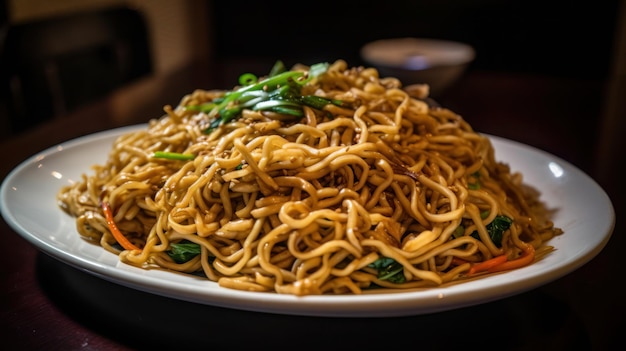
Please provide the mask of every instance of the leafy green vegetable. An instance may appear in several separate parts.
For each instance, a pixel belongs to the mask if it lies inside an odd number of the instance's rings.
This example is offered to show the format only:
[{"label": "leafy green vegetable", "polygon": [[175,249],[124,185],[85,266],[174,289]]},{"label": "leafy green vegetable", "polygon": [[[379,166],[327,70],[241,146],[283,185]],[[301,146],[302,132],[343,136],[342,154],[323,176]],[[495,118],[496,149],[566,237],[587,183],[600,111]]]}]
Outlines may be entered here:
[{"label": "leafy green vegetable", "polygon": [[201,253],[200,245],[186,240],[179,243],[174,243],[170,244],[170,249],[167,253],[175,262],[180,263],[184,263],[192,259],[196,256]]},{"label": "leafy green vegetable", "polygon": [[367,266],[375,269],[378,271],[378,278],[382,280],[387,280],[393,283],[399,284],[404,283],[406,279],[403,273],[403,266],[392,258],[385,257],[381,257],[372,263]]},{"label": "leafy green vegetable", "polygon": [[456,238],[463,236],[465,229],[466,228],[462,225],[459,225],[454,231],[452,234],[453,237]]},{"label": "leafy green vegetable", "polygon": [[[509,229],[512,224],[513,220],[508,217],[499,215],[495,217],[493,221],[487,224],[486,228],[492,241],[497,247],[501,247],[502,243],[502,237],[504,232]],[[480,238],[478,232],[474,231],[471,236],[479,240]]]},{"label": "leafy green vegetable", "polygon": [[470,179],[468,179],[468,189],[473,190],[477,190],[481,188],[480,174],[478,171],[471,174]]},{"label": "leafy green vegetable", "polygon": [[476,183],[468,183],[468,189],[473,190],[478,190],[482,187],[481,186],[479,182],[474,182]]}]

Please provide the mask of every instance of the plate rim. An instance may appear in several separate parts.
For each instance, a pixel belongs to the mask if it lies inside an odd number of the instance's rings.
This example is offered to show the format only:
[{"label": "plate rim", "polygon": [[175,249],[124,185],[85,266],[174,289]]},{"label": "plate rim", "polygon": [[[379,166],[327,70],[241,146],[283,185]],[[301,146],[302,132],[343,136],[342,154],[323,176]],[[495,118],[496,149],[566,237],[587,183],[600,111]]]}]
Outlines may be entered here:
[{"label": "plate rim", "polygon": [[[177,274],[158,270],[149,270],[123,265],[123,269],[113,267],[67,252],[32,234],[15,217],[7,201],[11,183],[22,172],[26,171],[31,164],[50,155],[74,148],[86,143],[92,143],[144,128],[148,125],[143,123],[92,133],[51,146],[27,158],[10,171],[3,180],[0,189],[0,208],[3,219],[12,229],[42,252],[83,271],[114,283],[146,292],[181,300],[221,307],[252,311],[294,315],[342,317],[392,317],[432,313],[484,303],[512,296],[538,287],[560,278],[574,271],[590,261],[600,253],[609,241],[615,225],[615,214],[613,204],[606,193],[594,179],[567,161],[536,147],[494,135],[481,133],[497,144],[502,144],[546,157],[564,166],[595,188],[594,192],[607,207],[610,219],[603,231],[602,239],[570,264],[553,267],[543,274],[527,275],[504,284],[498,281],[516,271],[480,278],[484,282],[487,278],[499,282],[486,288],[470,290],[473,295],[469,297],[448,290],[450,285],[408,291],[369,293],[361,295],[323,295],[299,296],[251,292],[217,288],[200,291],[193,286],[171,290],[171,286],[159,278],[159,274]],[[430,300],[427,304],[415,304],[415,300]],[[451,285],[462,284],[469,287],[471,280]],[[208,284],[218,284],[202,279]],[[496,160],[499,151],[496,147]],[[89,172],[87,165],[84,172]]]}]

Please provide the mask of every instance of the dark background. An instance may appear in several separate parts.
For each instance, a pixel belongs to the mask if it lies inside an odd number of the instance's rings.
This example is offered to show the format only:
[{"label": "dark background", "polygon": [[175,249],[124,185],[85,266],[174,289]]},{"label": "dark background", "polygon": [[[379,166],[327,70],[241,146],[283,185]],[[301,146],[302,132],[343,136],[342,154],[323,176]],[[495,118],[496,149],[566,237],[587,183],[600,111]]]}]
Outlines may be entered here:
[{"label": "dark background", "polygon": [[[343,59],[353,66],[364,64],[359,55],[359,49],[368,42],[384,38],[417,37],[461,41],[473,46],[477,54],[468,71],[481,71],[515,73],[537,76],[571,79],[577,83],[590,83],[599,94],[609,75],[612,63],[620,0],[586,2],[521,0],[505,1],[488,0],[466,1],[456,0],[386,1],[372,5],[361,1],[335,1],[323,0],[298,3],[283,0],[246,2],[194,0],[191,4],[204,4],[198,10],[209,12],[209,20],[197,26],[208,32],[213,41],[194,43],[198,49],[210,47],[210,58],[207,62],[211,75],[211,87],[232,88],[243,68],[259,75],[267,72],[278,58],[289,66],[299,62],[307,64]],[[145,16],[131,7],[127,7],[18,24],[9,23],[9,8],[7,0],[0,0],[0,117],[8,122],[1,126],[0,136],[15,135],[50,119],[70,112],[144,76],[154,75]],[[64,52],[57,49],[89,35],[105,38]],[[63,36],[63,26],[80,29]],[[597,95],[589,97],[597,107],[603,103]]]},{"label": "dark background", "polygon": [[302,62],[307,64],[342,58],[352,65],[362,64],[359,54],[360,47],[370,41],[387,38],[404,37],[418,37],[444,39],[465,42],[475,47],[477,56],[472,68],[500,71],[509,71],[586,79],[601,79],[606,77],[610,64],[619,2],[614,0],[589,2],[519,0],[507,1],[489,0],[467,1],[455,0],[387,1],[379,2],[343,1],[321,0],[301,3],[296,7],[293,1],[249,2],[242,11],[242,3],[231,1],[217,1],[213,3],[216,57],[221,60],[232,60],[252,55],[270,64],[279,57],[290,63]]}]

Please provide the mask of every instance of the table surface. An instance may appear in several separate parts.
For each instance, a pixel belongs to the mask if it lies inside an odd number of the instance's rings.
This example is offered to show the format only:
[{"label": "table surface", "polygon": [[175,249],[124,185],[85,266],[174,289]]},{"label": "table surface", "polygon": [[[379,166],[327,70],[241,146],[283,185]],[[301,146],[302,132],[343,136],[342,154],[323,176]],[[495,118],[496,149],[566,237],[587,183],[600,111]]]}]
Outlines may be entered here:
[{"label": "table surface", "polygon": [[[0,224],[0,234],[7,249],[0,257],[0,336],[3,344],[14,350],[54,349],[73,350],[121,350],[176,347],[180,349],[246,346],[286,347],[303,349],[338,348],[340,344],[352,348],[395,347],[406,340],[421,348],[496,347],[500,349],[533,350],[607,349],[622,341],[621,334],[626,326],[624,290],[618,279],[623,226],[617,219],[613,236],[603,251],[591,261],[571,274],[533,290],[485,304],[432,314],[389,318],[336,318],[293,316],[243,311],[197,304],[154,295],[115,284],[63,263],[40,252],[17,233],[3,220]],[[464,116],[476,130],[522,142],[545,150],[567,160],[593,176],[596,158],[592,145],[602,138],[600,124],[605,99],[603,82],[581,82],[558,78],[498,72],[479,72],[469,71],[456,85],[440,97],[440,102]],[[182,95],[200,87],[207,88],[213,80],[206,67],[195,67],[164,78],[152,78],[135,84],[71,114],[2,141],[3,159],[0,169],[1,179],[24,159],[50,146],[90,133],[125,125],[141,123],[160,114],[163,104],[175,104]],[[602,185],[613,201],[618,219],[624,209],[624,191],[617,182],[602,179]]]}]

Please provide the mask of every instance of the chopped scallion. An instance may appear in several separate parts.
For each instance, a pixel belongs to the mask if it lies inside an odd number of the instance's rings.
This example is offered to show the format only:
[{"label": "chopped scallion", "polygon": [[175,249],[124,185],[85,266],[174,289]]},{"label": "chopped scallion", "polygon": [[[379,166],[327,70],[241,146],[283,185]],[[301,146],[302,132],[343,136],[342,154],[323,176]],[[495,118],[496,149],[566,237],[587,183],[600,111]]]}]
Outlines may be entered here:
[{"label": "chopped scallion", "polygon": [[168,159],[175,160],[191,160],[195,158],[195,155],[191,154],[179,153],[173,152],[158,151],[154,152],[153,157],[158,158]]}]

